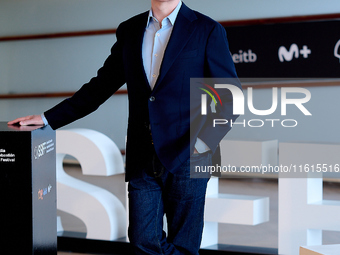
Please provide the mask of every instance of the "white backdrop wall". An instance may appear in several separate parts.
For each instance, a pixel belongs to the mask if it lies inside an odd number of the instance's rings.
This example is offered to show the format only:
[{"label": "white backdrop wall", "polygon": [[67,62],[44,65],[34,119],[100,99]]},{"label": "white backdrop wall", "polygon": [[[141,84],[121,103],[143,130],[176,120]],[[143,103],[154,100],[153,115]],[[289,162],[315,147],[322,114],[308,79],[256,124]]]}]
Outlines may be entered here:
[{"label": "white backdrop wall", "polygon": [[[0,35],[11,35],[82,30],[100,29],[117,27],[120,22],[140,12],[147,10],[150,6],[150,0],[48,0],[0,0]],[[267,0],[185,0],[184,2],[190,7],[208,15],[219,21],[226,20],[231,20],[276,17],[333,13],[339,12],[340,4],[338,0],[283,0],[279,1]]]},{"label": "white backdrop wall", "polygon": [[[115,35],[96,36],[22,41],[0,42],[0,94],[44,92],[74,91],[91,78],[102,64],[115,40]],[[149,8],[150,0],[15,0],[0,0],[0,36],[35,34],[102,29],[116,28],[120,22]],[[190,7],[206,14],[219,21],[231,20],[334,13],[340,11],[340,0],[285,0],[281,1],[263,0],[188,0],[184,2]],[[100,131],[112,138],[120,148],[124,150],[127,116],[127,96],[114,96],[95,113],[66,127],[66,128],[77,127],[91,128]],[[6,121],[22,115],[39,113],[59,102],[61,98],[51,99],[0,100],[0,121]],[[334,138],[334,127],[322,136],[316,136],[316,132],[303,132],[302,128],[294,135],[288,133],[280,138],[284,141],[288,140],[311,141],[319,140],[323,142],[333,141],[340,142],[340,138]],[[233,139],[272,139],[276,134],[273,129],[259,131],[242,129],[236,129],[231,132],[229,137]],[[318,95],[327,100],[328,95],[340,94],[338,86],[325,89],[314,89],[309,107],[318,109],[319,102]],[[320,111],[320,122],[311,123],[310,119],[301,121],[303,126],[314,124],[321,128],[322,124],[321,119],[333,120],[335,125],[339,124],[331,111]],[[260,90],[259,96],[266,97],[266,90]],[[328,101],[335,104],[327,107],[339,107],[338,103]]]}]

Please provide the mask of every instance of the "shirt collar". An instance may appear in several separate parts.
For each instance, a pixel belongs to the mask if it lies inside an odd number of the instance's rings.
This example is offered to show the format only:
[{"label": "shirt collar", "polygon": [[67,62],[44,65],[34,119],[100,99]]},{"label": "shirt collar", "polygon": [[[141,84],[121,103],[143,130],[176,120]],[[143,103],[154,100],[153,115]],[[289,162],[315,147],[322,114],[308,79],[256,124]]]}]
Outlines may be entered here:
[{"label": "shirt collar", "polygon": [[[169,19],[169,20],[172,26],[175,22],[180,9],[182,4],[182,0],[181,2],[180,0],[178,4],[171,14],[170,14],[164,19]],[[150,22],[150,19],[155,19],[154,15],[153,17],[152,9],[150,9],[149,12],[149,14],[146,27],[148,27]]]}]

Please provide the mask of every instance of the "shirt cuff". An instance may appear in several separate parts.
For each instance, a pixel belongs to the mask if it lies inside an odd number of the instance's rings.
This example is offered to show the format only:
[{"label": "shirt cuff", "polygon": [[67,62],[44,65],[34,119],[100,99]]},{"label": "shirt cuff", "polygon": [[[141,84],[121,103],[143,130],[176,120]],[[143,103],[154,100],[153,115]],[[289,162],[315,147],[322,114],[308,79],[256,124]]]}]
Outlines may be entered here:
[{"label": "shirt cuff", "polygon": [[44,112],[43,114],[42,112],[41,117],[44,123],[44,126],[50,125],[49,124],[46,118],[45,117]]},{"label": "shirt cuff", "polygon": [[195,145],[196,150],[200,153],[203,153],[208,151],[211,149],[199,138],[197,138]]}]

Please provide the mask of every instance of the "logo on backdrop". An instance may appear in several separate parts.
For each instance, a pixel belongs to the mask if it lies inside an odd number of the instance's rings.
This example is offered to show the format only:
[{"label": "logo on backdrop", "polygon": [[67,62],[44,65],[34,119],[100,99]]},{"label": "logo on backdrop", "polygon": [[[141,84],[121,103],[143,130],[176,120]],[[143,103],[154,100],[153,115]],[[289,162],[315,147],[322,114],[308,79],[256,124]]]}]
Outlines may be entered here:
[{"label": "logo on backdrop", "polygon": [[257,55],[255,53],[254,54],[250,48],[248,51],[239,50],[239,52],[234,54],[232,54],[232,58],[234,63],[253,63],[257,61]]},{"label": "logo on backdrop", "polygon": [[334,50],[334,56],[339,59],[339,63],[340,61],[340,49],[339,51],[340,47],[340,39],[336,44]]},{"label": "logo on backdrop", "polygon": [[294,43],[290,46],[289,51],[283,46],[280,47],[278,51],[278,55],[280,62],[284,62],[285,61],[289,62],[293,60],[293,58],[299,58],[300,54],[301,56],[302,54],[303,58],[308,58],[309,54],[311,54],[311,50],[305,44],[300,51],[298,45]]}]

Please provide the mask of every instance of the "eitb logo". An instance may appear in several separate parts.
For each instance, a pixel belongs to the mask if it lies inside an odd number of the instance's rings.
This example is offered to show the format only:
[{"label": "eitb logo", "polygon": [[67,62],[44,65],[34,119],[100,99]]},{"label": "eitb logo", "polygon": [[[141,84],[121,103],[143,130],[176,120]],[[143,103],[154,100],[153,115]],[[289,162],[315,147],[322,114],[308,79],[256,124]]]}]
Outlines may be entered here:
[{"label": "eitb logo", "polygon": [[[304,88],[294,87],[281,87],[281,97],[278,96],[278,88],[273,86],[272,90],[271,107],[267,109],[255,109],[253,101],[253,87],[247,87],[247,107],[250,112],[258,116],[267,116],[272,114],[277,110],[280,99],[281,112],[281,116],[287,116],[287,105],[295,105],[304,115],[308,116],[312,115],[307,109],[304,104],[310,101],[311,97],[310,91]],[[245,115],[245,97],[242,90],[238,86],[230,84],[215,84],[214,87],[203,83],[204,87],[198,88],[204,92],[201,96],[201,115],[207,115],[208,101],[207,96],[210,96],[215,106],[218,104],[223,108],[223,94],[221,93],[221,89],[226,89],[230,91],[233,101],[232,105],[233,107],[233,115]],[[234,122],[230,120],[218,118],[219,119],[213,119],[213,127],[227,124],[231,126],[238,125],[253,127],[261,127],[268,123],[274,128],[276,122],[280,122],[283,127],[295,127],[299,123],[294,119],[256,119],[244,120],[241,122]],[[289,98],[288,94],[299,94],[299,98]],[[215,114],[213,110],[211,114]],[[220,94],[216,91],[220,91]]]}]

